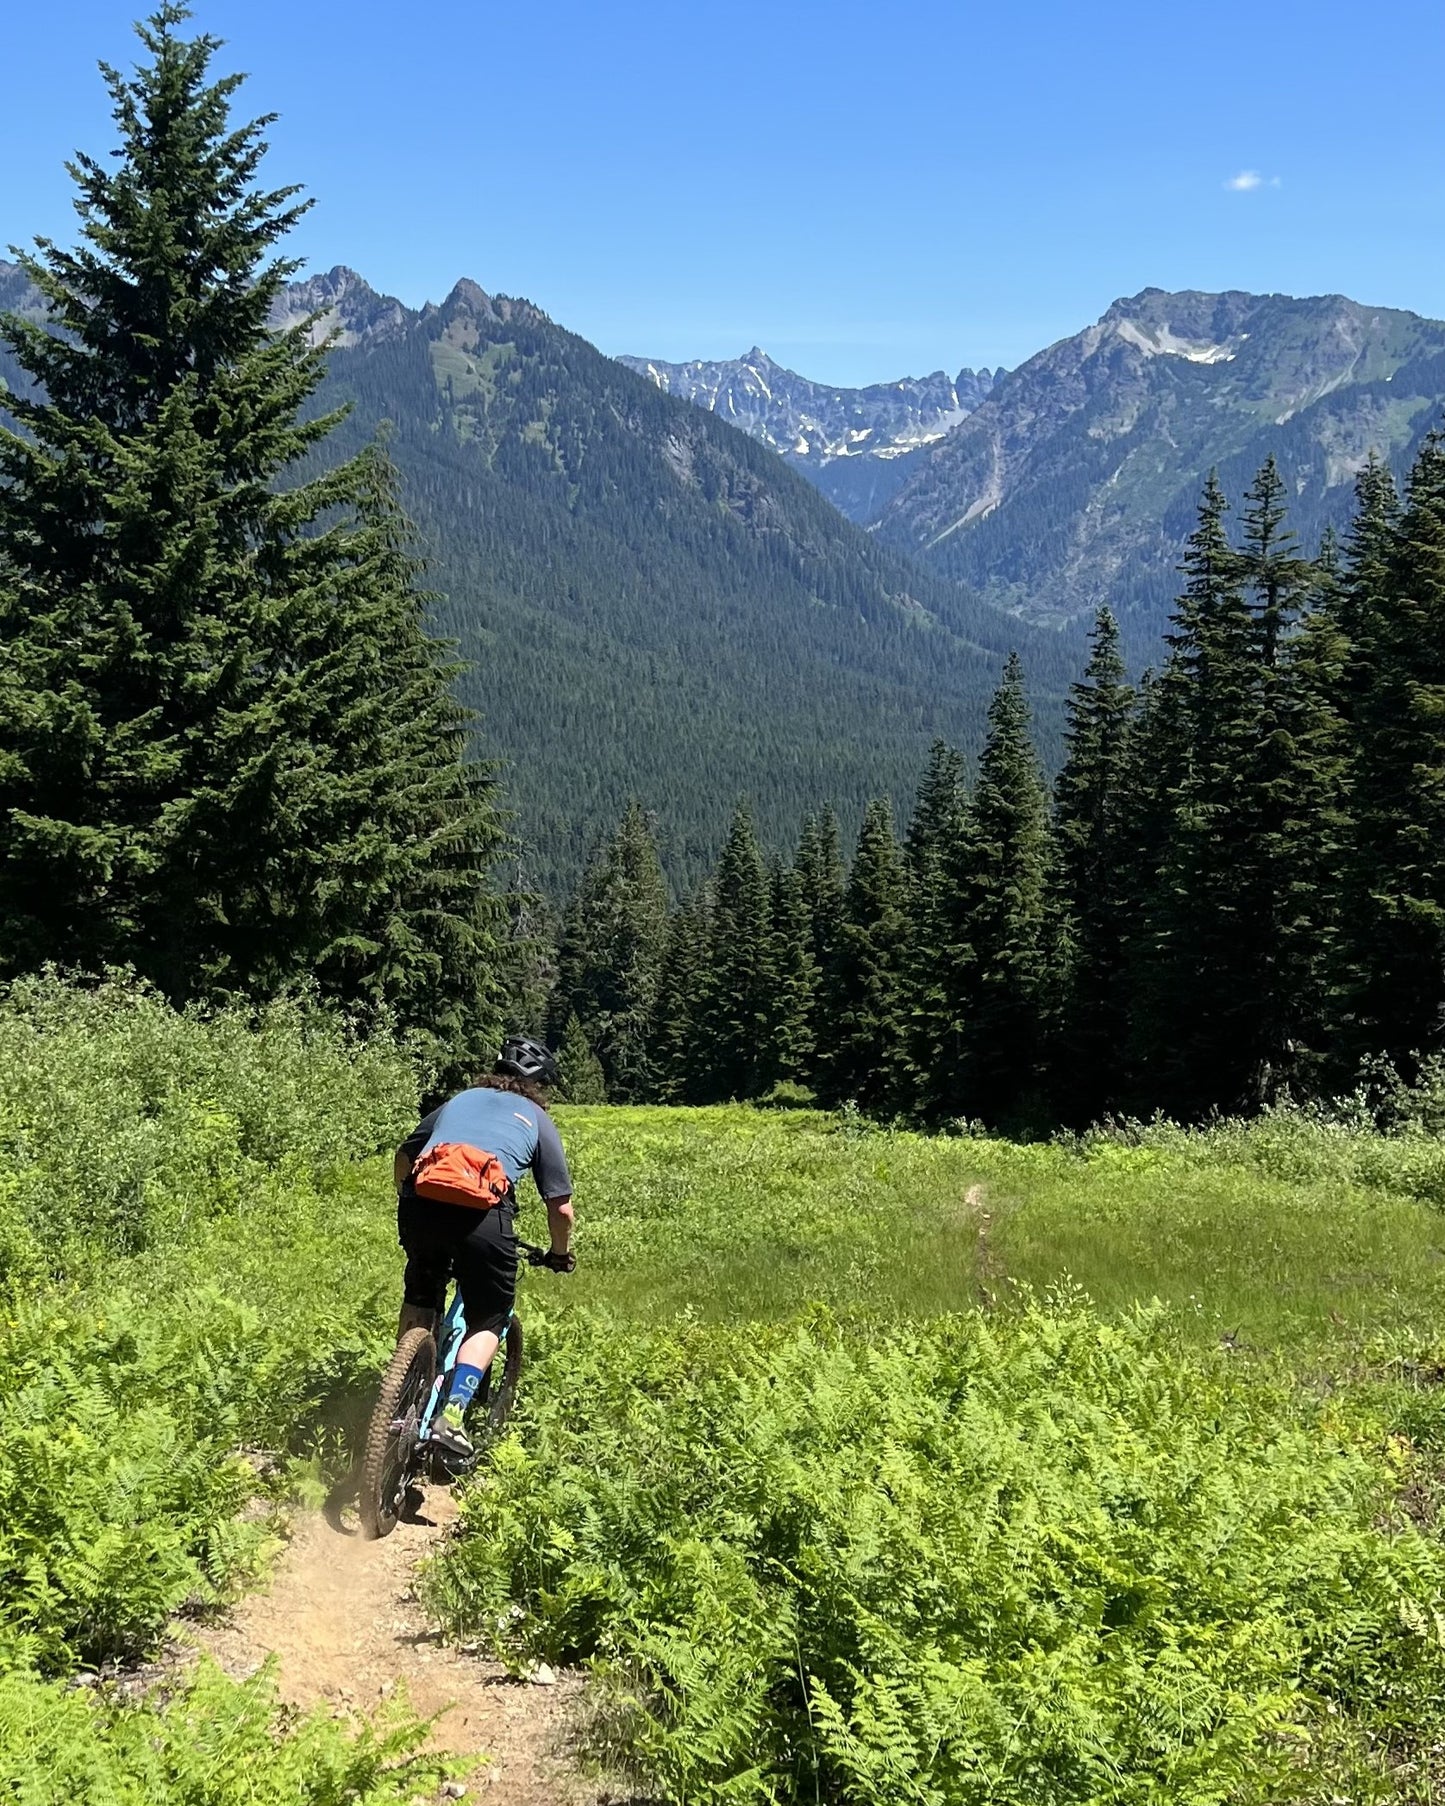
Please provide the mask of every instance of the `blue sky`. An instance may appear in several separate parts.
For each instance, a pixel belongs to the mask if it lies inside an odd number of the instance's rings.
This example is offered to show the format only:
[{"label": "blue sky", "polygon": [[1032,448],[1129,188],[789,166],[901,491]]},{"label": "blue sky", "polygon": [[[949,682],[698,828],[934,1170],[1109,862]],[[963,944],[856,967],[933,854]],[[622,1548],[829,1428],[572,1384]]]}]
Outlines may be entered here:
[{"label": "blue sky", "polygon": [[[671,358],[735,355],[755,343],[814,378],[850,384],[964,364],[1015,364],[1144,286],[1331,292],[1445,318],[1445,11],[1436,0],[1194,5],[1004,0],[973,6],[935,0],[607,1],[405,6],[393,0],[210,0],[195,19],[228,41],[219,66],[249,71],[248,109],[280,112],[269,175],[303,182],[318,202],[295,247],[316,268],[344,261],[407,302],[441,298],[458,275],[531,299],[605,349]],[[16,0],[4,24],[8,80],[0,122],[0,243],[73,230],[63,158],[113,142],[95,61],[131,59],[128,0]]]}]

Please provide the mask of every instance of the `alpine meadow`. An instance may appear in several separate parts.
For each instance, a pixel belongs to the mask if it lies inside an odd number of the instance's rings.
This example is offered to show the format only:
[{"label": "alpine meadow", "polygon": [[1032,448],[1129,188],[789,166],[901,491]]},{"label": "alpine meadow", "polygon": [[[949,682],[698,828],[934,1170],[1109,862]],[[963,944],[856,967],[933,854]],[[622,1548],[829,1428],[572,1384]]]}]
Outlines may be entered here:
[{"label": "alpine meadow", "polygon": [[[0,274],[0,1798],[20,1806],[400,1806],[491,1797],[534,1806],[1410,1806],[1445,1800],[1445,435],[1445,325],[1347,299],[1152,289],[1026,361],[851,385],[806,378],[766,355],[611,358],[528,301],[463,282],[421,307],[314,263],[310,199],[286,179],[294,148],[187,5],[162,0],[126,69],[101,63],[114,146],[68,163],[78,230],[35,237]],[[535,1182],[446,1131],[457,1096],[497,1107]],[[549,149],[487,126],[484,186],[553,181]],[[483,1203],[421,1183],[432,1150],[472,1155],[502,1176]],[[335,47],[337,87],[377,56],[366,3]],[[316,42],[289,20],[281,66],[315,76]],[[1245,170],[1225,190],[1267,198],[1283,182]]]}]

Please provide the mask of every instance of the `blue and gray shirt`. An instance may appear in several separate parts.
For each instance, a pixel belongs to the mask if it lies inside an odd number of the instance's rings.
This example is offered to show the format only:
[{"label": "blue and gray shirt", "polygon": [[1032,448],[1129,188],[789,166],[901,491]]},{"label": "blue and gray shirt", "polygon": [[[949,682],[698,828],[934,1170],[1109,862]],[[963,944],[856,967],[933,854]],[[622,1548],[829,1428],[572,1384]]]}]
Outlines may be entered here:
[{"label": "blue and gray shirt", "polygon": [[[426,1151],[442,1143],[464,1143],[495,1155],[514,1188],[525,1172],[531,1172],[542,1199],[570,1196],[573,1188],[560,1136],[548,1112],[518,1093],[486,1087],[464,1090],[425,1117],[400,1148],[415,1163]],[[415,1197],[409,1177],[402,1189],[402,1197]]]}]

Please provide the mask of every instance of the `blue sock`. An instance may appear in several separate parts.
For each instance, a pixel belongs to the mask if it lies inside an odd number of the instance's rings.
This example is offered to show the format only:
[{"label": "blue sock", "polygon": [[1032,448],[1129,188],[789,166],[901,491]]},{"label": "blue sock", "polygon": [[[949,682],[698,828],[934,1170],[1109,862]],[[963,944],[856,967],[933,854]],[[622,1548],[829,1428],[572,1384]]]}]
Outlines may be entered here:
[{"label": "blue sock", "polygon": [[453,1371],[451,1388],[446,1403],[446,1408],[464,1415],[471,1405],[484,1377],[484,1370],[472,1365],[459,1363]]}]

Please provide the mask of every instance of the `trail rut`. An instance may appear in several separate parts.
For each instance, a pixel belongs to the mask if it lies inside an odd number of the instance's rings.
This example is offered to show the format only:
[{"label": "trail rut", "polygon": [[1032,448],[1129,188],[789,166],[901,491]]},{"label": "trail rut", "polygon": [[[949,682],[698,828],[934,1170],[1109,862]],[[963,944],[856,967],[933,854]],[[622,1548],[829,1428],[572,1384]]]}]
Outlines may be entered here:
[{"label": "trail rut", "polygon": [[499,1665],[442,1643],[414,1596],[416,1565],[439,1543],[458,1514],[449,1491],[431,1486],[416,1518],[377,1543],[363,1540],[353,1522],[312,1513],[298,1518],[269,1590],[244,1599],[226,1622],[200,1630],[196,1640],[230,1675],[247,1677],[273,1653],[278,1659],[280,1697],[300,1707],[328,1706],[340,1714],[370,1712],[402,1682],[416,1715],[435,1719],[428,1747],[478,1760],[465,1778],[466,1798],[492,1798],[516,1806],[598,1806],[611,1797],[578,1772],[575,1757],[583,1678],[563,1672],[550,1686],[510,1678]]}]

